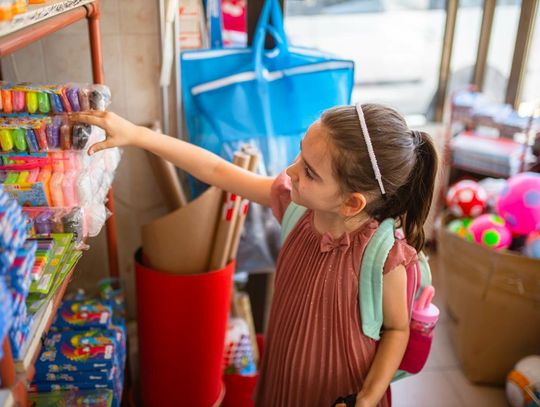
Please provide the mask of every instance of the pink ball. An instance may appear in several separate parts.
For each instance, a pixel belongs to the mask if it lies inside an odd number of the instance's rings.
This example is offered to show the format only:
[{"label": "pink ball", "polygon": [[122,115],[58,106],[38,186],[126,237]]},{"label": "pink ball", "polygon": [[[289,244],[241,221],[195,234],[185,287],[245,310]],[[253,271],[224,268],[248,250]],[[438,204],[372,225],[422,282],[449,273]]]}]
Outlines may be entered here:
[{"label": "pink ball", "polygon": [[512,235],[509,229],[505,225],[505,220],[496,215],[490,214],[485,214],[473,220],[469,227],[469,231],[474,241],[484,246],[497,250],[506,249],[511,245],[512,239]]},{"label": "pink ball", "polygon": [[486,207],[487,195],[486,191],[476,181],[470,180],[464,180],[456,183],[448,190],[446,199],[448,208],[456,217],[475,217],[481,215]]},{"label": "pink ball", "polygon": [[524,235],[536,230],[540,229],[540,174],[527,172],[511,177],[508,181],[507,187],[502,190],[496,205],[497,213],[505,219],[508,228],[516,235]]}]

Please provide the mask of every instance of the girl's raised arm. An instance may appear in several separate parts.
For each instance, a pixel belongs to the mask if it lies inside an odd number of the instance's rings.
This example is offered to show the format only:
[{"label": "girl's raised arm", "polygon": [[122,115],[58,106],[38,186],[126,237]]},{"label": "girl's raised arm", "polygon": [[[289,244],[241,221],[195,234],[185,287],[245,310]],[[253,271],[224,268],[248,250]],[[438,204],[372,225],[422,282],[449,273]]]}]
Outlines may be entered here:
[{"label": "girl's raised arm", "polygon": [[266,206],[270,206],[270,191],[274,178],[258,175],[252,172],[242,169],[206,150],[191,144],[169,136],[157,133],[147,128],[132,123],[111,112],[93,111],[69,114],[71,121],[99,126],[104,129],[107,135],[106,140],[90,147],[89,154],[112,147],[133,146],[139,147],[151,152],[167,160],[205,183],[216,186],[222,189],[239,195],[249,200]]}]

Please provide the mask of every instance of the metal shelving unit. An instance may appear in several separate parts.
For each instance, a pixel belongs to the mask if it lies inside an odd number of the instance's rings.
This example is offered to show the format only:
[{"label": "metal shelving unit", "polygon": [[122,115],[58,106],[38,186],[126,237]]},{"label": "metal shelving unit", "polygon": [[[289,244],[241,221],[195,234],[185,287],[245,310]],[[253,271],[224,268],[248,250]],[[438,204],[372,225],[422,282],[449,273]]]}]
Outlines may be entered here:
[{"label": "metal shelving unit", "polygon": [[[0,58],[10,54],[74,23],[81,20],[86,19],[88,24],[93,78],[93,82],[97,84],[104,84],[104,79],[99,22],[100,18],[100,5],[99,0],[52,0],[42,5],[30,6],[27,12],[17,16],[11,21],[0,25]],[[26,352],[19,361],[14,360],[10,347],[9,338],[5,338],[3,344],[4,357],[0,362],[0,375],[3,387],[0,391],[0,407],[16,405],[26,406],[28,402],[27,388],[35,373],[34,364],[41,349],[41,340],[48,330],[54,320],[57,311],[73,273],[72,269],[65,278],[60,287],[51,300],[42,308],[41,314],[37,316],[26,346]],[[108,247],[108,255],[109,273],[111,277],[119,277],[117,235],[114,215],[106,222],[106,228]],[[114,214],[113,193],[111,188],[108,194],[107,208]]]}]

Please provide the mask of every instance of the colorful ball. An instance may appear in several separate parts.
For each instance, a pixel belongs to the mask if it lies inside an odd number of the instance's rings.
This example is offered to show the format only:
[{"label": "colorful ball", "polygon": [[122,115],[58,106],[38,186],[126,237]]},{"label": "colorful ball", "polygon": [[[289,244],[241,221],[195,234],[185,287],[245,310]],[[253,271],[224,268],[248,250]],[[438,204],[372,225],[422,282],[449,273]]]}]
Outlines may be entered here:
[{"label": "colorful ball", "polygon": [[526,389],[528,388],[532,390],[533,385],[540,383],[540,356],[535,355],[526,357],[519,361],[511,372],[508,374],[506,384],[506,393],[508,401],[512,407],[522,407],[532,405],[532,398]]},{"label": "colorful ball", "polygon": [[540,231],[536,231],[529,234],[527,238],[525,243],[524,254],[529,257],[534,258],[540,259]]},{"label": "colorful ball", "polygon": [[512,239],[512,235],[509,229],[505,225],[505,220],[496,215],[490,214],[485,214],[473,220],[468,229],[471,234],[474,241],[484,246],[497,250],[506,249],[511,245]]},{"label": "colorful ball", "polygon": [[467,218],[463,219],[455,219],[448,223],[447,228],[450,232],[457,235],[462,238],[468,238],[470,235],[468,228],[472,220],[473,219]]},{"label": "colorful ball", "polygon": [[486,192],[476,181],[468,180],[463,180],[453,185],[448,191],[446,199],[448,208],[455,216],[462,217],[475,217],[481,215],[484,211],[486,206],[487,196]]},{"label": "colorful ball", "polygon": [[531,172],[519,174],[510,178],[506,187],[502,192],[496,204],[498,214],[505,219],[508,227],[515,235],[524,235],[536,230],[540,230],[540,174],[532,173]]}]

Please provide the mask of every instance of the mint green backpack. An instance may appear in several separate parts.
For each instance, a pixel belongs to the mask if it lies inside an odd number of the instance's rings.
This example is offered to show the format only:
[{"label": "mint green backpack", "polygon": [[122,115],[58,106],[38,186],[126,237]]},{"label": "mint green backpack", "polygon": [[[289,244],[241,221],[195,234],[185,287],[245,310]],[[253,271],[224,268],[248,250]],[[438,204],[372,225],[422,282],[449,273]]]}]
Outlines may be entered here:
[{"label": "mint green backpack", "polygon": [[[367,336],[377,341],[381,340],[380,335],[383,324],[382,288],[383,282],[383,268],[389,253],[395,242],[395,219],[389,218],[380,223],[379,227],[367,245],[362,259],[359,282],[359,308],[362,324],[362,332]],[[411,329],[406,352],[398,370],[392,380],[395,381],[411,374],[416,374],[423,368],[428,357],[431,346],[432,336],[427,337]],[[415,302],[426,287],[431,285],[431,273],[427,259],[422,251],[418,255],[418,262],[407,266],[407,294],[409,319]],[[308,209],[291,201],[282,219],[281,241],[282,245],[292,230]]]}]

